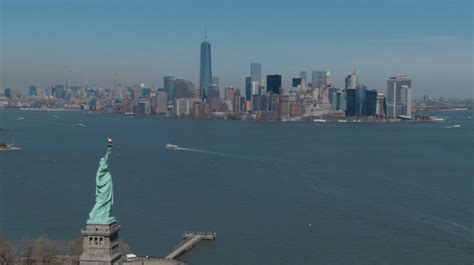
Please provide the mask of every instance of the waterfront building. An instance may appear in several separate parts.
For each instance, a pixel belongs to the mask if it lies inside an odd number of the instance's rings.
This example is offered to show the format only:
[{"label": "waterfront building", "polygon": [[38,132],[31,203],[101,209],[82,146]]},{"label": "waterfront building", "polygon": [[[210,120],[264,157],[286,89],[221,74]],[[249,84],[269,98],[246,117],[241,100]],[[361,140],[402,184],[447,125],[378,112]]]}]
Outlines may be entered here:
[{"label": "waterfront building", "polygon": [[156,114],[164,114],[168,113],[168,107],[167,109],[168,103],[168,99],[167,90],[165,89],[158,89],[156,93],[156,108],[155,110]]},{"label": "waterfront building", "polygon": [[234,92],[232,100],[233,106],[233,112],[238,113],[240,113],[242,108],[241,101],[240,90],[238,89],[234,89]]},{"label": "waterfront building", "polygon": [[291,103],[290,108],[290,116],[293,117],[299,117],[303,116],[304,112],[304,108],[303,104],[298,102],[293,102],[295,103]]},{"label": "waterfront building", "polygon": [[269,92],[271,92],[275,94],[279,94],[281,86],[282,86],[281,75],[273,74],[275,75],[267,75],[267,87],[266,91]]},{"label": "waterfront building", "polygon": [[387,81],[387,86],[386,99],[387,109],[386,116],[389,118],[397,118],[401,115],[411,117],[412,93],[412,78],[405,75],[400,76],[390,77]]},{"label": "waterfront building", "polygon": [[147,100],[140,100],[138,104],[138,113],[141,114],[147,115],[151,114],[151,109],[150,102]]},{"label": "waterfront building", "polygon": [[355,116],[356,110],[356,90],[354,89],[346,89],[346,111],[345,109],[346,116]]},{"label": "waterfront building", "polygon": [[366,92],[367,90],[365,85],[361,84],[356,86],[355,92],[356,96],[355,97],[355,115],[358,116],[362,116],[366,115]]},{"label": "waterfront building", "polygon": [[290,95],[286,94],[287,95],[281,95],[280,100],[280,115],[282,118],[286,118],[289,117],[290,111]]},{"label": "waterfront building", "polygon": [[208,96],[208,91],[211,84],[212,79],[212,75],[211,52],[211,45],[207,40],[207,33],[205,36],[205,41],[201,43],[200,62],[200,84],[199,88],[201,93],[201,99],[206,100]]},{"label": "waterfront building", "polygon": [[34,85],[30,85],[29,88],[29,96],[32,97],[36,97],[38,95],[37,91],[37,87]]},{"label": "waterfront building", "polygon": [[386,116],[386,108],[385,97],[383,93],[379,93],[377,96],[376,114],[377,117],[382,118]]},{"label": "waterfront building", "polygon": [[377,98],[378,94],[376,90],[367,90],[366,93],[366,106],[365,115],[368,116],[376,116],[377,108]]},{"label": "waterfront building", "polygon": [[250,75],[252,83],[253,82],[258,82],[260,85],[262,81],[262,64],[260,63],[251,63]]},{"label": "waterfront building", "polygon": [[165,76],[163,80],[164,83],[163,86],[167,93],[167,100],[168,102],[172,102],[174,101],[175,93],[174,80],[174,76]]},{"label": "waterfront building", "polygon": [[247,101],[249,101],[251,100],[252,92],[252,82],[251,77],[246,77],[245,80],[245,97]]}]

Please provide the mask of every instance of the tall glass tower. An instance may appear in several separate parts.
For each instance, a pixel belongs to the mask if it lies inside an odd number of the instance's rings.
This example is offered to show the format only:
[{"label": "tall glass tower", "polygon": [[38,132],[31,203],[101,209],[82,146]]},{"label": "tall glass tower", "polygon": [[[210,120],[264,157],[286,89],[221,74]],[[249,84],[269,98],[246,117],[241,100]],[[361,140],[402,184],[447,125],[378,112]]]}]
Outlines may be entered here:
[{"label": "tall glass tower", "polygon": [[200,83],[201,97],[203,100],[207,99],[209,90],[211,84],[212,78],[211,55],[211,46],[209,42],[207,42],[207,34],[205,34],[205,41],[201,43],[200,62]]},{"label": "tall glass tower", "polygon": [[251,73],[250,78],[251,76],[251,82],[257,81],[260,85],[262,81],[262,64],[260,63],[251,63]]}]

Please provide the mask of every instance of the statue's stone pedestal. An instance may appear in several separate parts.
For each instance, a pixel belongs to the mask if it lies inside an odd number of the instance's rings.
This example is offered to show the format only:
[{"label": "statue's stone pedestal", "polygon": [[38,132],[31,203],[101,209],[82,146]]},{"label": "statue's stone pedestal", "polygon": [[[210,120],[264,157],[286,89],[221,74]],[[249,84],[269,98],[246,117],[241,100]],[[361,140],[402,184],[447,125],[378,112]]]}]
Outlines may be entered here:
[{"label": "statue's stone pedestal", "polygon": [[108,225],[94,224],[87,224],[85,229],[80,230],[83,237],[83,252],[80,258],[80,265],[112,265],[119,264],[121,257],[118,240],[118,232],[120,229],[120,225],[113,223]]}]

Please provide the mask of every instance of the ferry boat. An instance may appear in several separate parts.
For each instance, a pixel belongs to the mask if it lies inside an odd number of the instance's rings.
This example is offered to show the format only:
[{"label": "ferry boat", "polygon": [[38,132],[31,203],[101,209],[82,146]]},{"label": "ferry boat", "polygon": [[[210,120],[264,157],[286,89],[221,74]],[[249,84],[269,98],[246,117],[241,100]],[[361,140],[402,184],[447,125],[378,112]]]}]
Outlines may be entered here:
[{"label": "ferry boat", "polygon": [[324,119],[314,119],[314,122],[322,122],[323,123],[328,122]]},{"label": "ferry boat", "polygon": [[440,118],[432,116],[421,116],[423,117],[419,117],[415,120],[418,122],[439,122],[446,121],[442,118]]},{"label": "ferry boat", "polygon": [[174,149],[174,150],[178,149],[178,146],[174,144],[166,144],[165,147],[167,149]]}]

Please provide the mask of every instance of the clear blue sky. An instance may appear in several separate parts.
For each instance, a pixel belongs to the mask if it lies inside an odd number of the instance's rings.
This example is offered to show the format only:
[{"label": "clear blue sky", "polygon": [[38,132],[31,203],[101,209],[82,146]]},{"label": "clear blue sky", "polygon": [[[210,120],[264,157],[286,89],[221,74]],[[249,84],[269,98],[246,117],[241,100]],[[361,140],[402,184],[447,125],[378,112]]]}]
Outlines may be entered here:
[{"label": "clear blue sky", "polygon": [[199,63],[199,46],[204,37],[204,25],[208,26],[208,39],[212,45],[213,75],[220,78],[222,86],[232,85],[243,88],[245,76],[249,75],[250,62],[262,62],[264,75],[276,73],[283,75],[285,87],[302,70],[330,70],[337,85],[342,85],[344,77],[355,68],[362,83],[384,92],[387,77],[398,74],[412,74],[415,97],[427,94],[438,96],[471,97],[473,86],[473,8],[471,0],[355,0],[351,1],[245,0],[158,0],[154,1],[126,0],[119,1],[105,0],[1,0],[1,86],[23,90],[30,84],[37,84],[41,87],[66,81],[82,85],[86,80],[98,86],[111,87],[115,71],[123,84],[142,82],[149,86],[162,87],[162,76],[171,75],[187,78],[198,85]]}]

